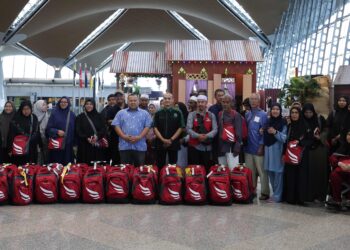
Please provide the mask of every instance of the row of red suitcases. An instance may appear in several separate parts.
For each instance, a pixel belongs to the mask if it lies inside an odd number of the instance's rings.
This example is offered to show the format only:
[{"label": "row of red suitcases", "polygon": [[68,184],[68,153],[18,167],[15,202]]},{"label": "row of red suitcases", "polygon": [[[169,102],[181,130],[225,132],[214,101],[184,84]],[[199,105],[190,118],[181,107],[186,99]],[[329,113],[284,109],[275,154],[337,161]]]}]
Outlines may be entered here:
[{"label": "row of red suitcases", "polygon": [[114,166],[106,165],[69,164],[65,167],[60,164],[51,164],[47,166],[40,166],[29,164],[22,166],[3,164],[0,168],[0,204],[8,203],[16,205],[28,205],[34,201],[43,204],[59,202],[74,202],[95,203],[107,202],[114,203],[155,203],[157,199],[162,204],[205,204],[209,203],[221,205],[229,205],[233,202],[251,203],[255,192],[252,182],[252,173],[250,169],[241,165],[236,167],[231,172],[227,166],[215,165],[211,167],[208,174],[203,166],[197,165],[191,165],[183,170],[179,167],[174,165],[163,166],[159,174],[156,166],[147,166],[135,167],[127,164]]}]

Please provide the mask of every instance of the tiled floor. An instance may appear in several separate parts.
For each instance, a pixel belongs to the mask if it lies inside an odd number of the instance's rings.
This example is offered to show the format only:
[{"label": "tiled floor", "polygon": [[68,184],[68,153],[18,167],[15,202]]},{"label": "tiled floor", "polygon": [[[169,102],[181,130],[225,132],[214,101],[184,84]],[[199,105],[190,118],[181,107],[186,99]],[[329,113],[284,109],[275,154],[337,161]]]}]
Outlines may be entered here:
[{"label": "tiled floor", "polygon": [[326,211],[323,206],[317,204],[306,207],[291,206],[286,204],[259,203],[255,202],[251,205],[234,205],[230,207],[204,206],[188,206],[134,205],[128,204],[124,205],[102,204],[97,205],[77,204],[31,205],[26,207],[0,206],[0,249],[119,249],[268,249],[350,249],[350,213],[337,213]]}]

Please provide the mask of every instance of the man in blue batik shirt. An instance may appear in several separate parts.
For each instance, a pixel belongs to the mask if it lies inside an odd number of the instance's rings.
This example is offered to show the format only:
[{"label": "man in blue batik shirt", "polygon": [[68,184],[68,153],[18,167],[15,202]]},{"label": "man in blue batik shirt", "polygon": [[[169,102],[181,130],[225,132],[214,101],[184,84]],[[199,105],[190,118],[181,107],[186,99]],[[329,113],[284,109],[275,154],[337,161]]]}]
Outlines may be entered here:
[{"label": "man in blue batik shirt", "polygon": [[130,94],[128,97],[128,108],[122,110],[118,112],[113,121],[111,125],[115,126],[115,130],[119,137],[119,145],[120,159],[122,164],[132,164],[136,166],[144,165],[145,154],[147,150],[146,140],[145,137],[151,127],[152,121],[151,117],[148,112],[139,108],[139,103],[138,96],[134,94]]},{"label": "man in blue batik shirt", "polygon": [[251,106],[251,111],[246,113],[245,116],[247,122],[248,130],[248,137],[247,144],[245,148],[245,161],[247,166],[252,170],[253,174],[253,184],[256,189],[257,183],[257,179],[260,175],[261,191],[260,200],[265,200],[269,199],[270,192],[269,187],[269,183],[268,176],[265,170],[263,165],[264,161],[264,149],[263,130],[266,126],[267,120],[267,115],[264,111],[259,108],[260,102],[260,97],[258,93],[253,93],[250,97],[249,101]]}]

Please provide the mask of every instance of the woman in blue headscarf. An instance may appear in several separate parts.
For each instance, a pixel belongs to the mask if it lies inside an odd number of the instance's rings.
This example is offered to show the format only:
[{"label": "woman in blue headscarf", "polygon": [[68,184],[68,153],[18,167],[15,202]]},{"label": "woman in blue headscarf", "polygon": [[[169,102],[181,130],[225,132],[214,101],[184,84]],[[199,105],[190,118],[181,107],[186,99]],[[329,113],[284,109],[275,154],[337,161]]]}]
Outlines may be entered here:
[{"label": "woman in blue headscarf", "polygon": [[75,119],[75,115],[70,109],[71,104],[68,97],[62,97],[58,102],[49,119],[46,129],[46,136],[49,138],[64,138],[64,149],[55,149],[49,150],[49,163],[60,163],[65,165],[74,160],[73,148],[74,142]]}]

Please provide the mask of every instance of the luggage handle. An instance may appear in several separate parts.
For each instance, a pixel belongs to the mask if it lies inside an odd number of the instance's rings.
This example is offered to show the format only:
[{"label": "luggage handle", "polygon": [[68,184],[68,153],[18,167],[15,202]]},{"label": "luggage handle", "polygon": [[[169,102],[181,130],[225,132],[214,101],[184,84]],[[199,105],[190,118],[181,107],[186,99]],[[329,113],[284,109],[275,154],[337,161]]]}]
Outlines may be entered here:
[{"label": "luggage handle", "polygon": [[20,166],[19,165],[18,170],[21,172],[19,172],[22,177],[24,178],[24,182],[26,186],[30,185],[28,184],[27,175],[24,169]]},{"label": "luggage handle", "polygon": [[101,161],[91,161],[91,162],[93,165],[93,169],[96,170],[97,168],[97,164],[101,163]]}]

